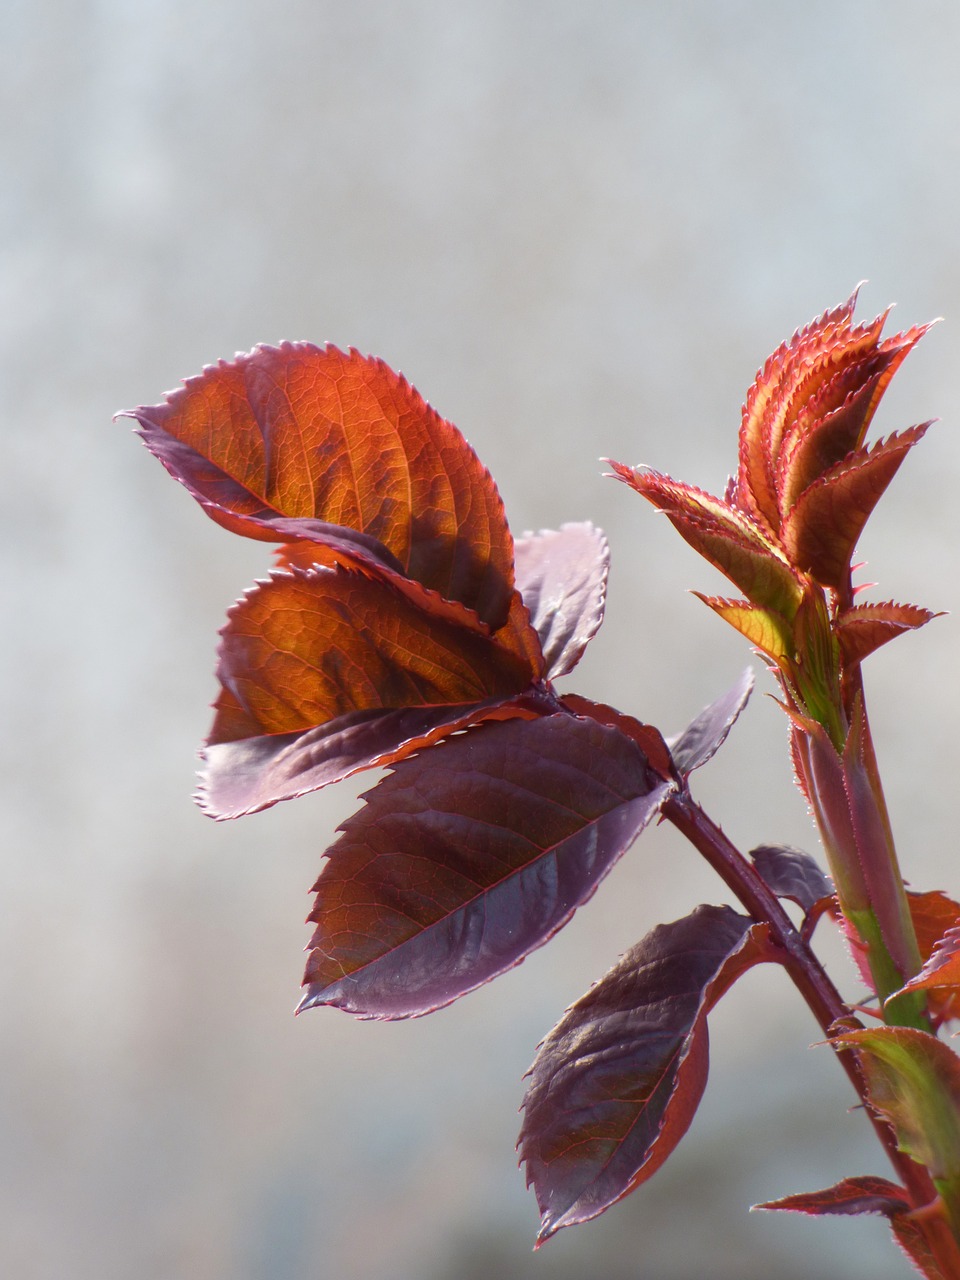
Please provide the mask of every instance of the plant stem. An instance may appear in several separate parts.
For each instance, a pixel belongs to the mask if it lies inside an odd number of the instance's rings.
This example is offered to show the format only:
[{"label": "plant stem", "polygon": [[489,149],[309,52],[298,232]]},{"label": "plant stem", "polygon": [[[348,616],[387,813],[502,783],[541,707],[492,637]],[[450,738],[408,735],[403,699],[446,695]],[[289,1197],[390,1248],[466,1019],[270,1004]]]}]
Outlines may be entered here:
[{"label": "plant stem", "polygon": [[[850,1011],[814,952],[795,927],[780,902],[750,862],[685,790],[675,793],[663,807],[662,814],[694,845],[737,897],[754,920],[768,924],[773,939],[784,953],[783,963],[827,1038],[838,1021],[852,1017]],[[914,1211],[925,1208],[937,1199],[937,1193],[926,1169],[899,1150],[893,1130],[868,1105],[865,1084],[854,1053],[837,1053],[837,1057],[861,1101],[883,1147],[908,1194]],[[945,1220],[936,1212],[916,1220],[946,1280],[960,1280],[960,1248]]]}]

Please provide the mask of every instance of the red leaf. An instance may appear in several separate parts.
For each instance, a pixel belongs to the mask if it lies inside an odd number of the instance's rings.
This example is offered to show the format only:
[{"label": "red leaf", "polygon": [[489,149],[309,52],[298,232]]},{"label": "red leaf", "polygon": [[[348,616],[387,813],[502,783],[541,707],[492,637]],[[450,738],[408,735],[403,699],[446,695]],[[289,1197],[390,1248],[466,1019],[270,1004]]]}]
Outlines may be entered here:
[{"label": "red leaf", "polygon": [[840,587],[849,568],[853,552],[866,521],[911,448],[922,438],[931,423],[925,423],[876,443],[871,449],[854,453],[819,478],[803,492],[785,518],[782,531],[783,543],[792,564],[813,574],[822,585]]},{"label": "red leaf", "polygon": [[722,572],[755,604],[771,608],[789,620],[795,615],[802,593],[802,584],[779,547],[773,543],[755,518],[698,489],[679,483],[659,473],[612,463],[616,477],[627,483],[667,516],[684,539],[706,559]]},{"label": "red leaf", "polygon": [[924,1280],[951,1280],[955,1272],[948,1274],[943,1270],[933,1253],[920,1223],[904,1213],[891,1219],[891,1225],[896,1242]]},{"label": "red leaf", "polygon": [[[159,405],[130,411],[147,446],[220,525],[249,537],[287,543],[302,539],[329,546],[336,560],[355,560],[348,545],[352,530],[381,544],[410,578],[474,610],[494,631],[504,624],[511,599],[513,546],[496,486],[458,430],[440,417],[407,382],[378,360],[304,343],[285,343],[277,348],[261,346],[231,362],[209,366]],[[365,550],[376,559],[375,542]]]},{"label": "red leaf", "polygon": [[845,659],[850,663],[859,662],[884,643],[909,630],[919,628],[938,615],[927,609],[912,605],[903,605],[890,602],[858,605],[847,609],[834,620],[834,627]]},{"label": "red leaf", "polygon": [[602,533],[589,523],[564,524],[559,531],[544,531],[518,539],[515,546],[516,584],[531,615],[531,623],[538,633],[548,675],[553,678],[567,674],[577,663],[586,645],[599,628],[603,615],[609,560],[608,544]]},{"label": "red leaf", "polygon": [[797,332],[771,355],[757,374],[743,407],[739,439],[739,467],[736,488],[738,506],[762,521],[771,532],[779,529],[779,506],[776,495],[773,461],[776,455],[771,443],[772,423],[789,397],[805,367],[811,365],[840,339],[849,333],[858,290],[841,306],[825,313]]},{"label": "red leaf", "polygon": [[723,695],[708,706],[678,735],[668,741],[675,766],[681,775],[686,776],[707,763],[721,747],[733,725],[746,705],[755,683],[752,671],[748,667],[743,672],[737,682]]},{"label": "red leaf", "polygon": [[310,729],[351,713],[479,702],[494,696],[511,697],[529,686],[537,673],[523,660],[484,635],[423,611],[390,583],[341,568],[279,573],[255,587],[234,606],[223,632],[217,673],[222,686],[209,742],[213,744],[268,734],[288,734]]},{"label": "red leaf", "polygon": [[802,491],[819,476],[861,446],[880,400],[895,373],[911,350],[931,326],[925,325],[895,336],[853,364],[842,366],[800,410],[783,443],[777,467],[777,488],[781,518],[787,514]]},{"label": "red leaf", "polygon": [[562,705],[576,715],[619,730],[637,744],[655,771],[666,780],[679,783],[670,752],[659,730],[605,704],[595,702],[577,694],[565,694],[560,700]]},{"label": "red leaf", "polygon": [[309,918],[318,925],[311,941],[301,1009],[327,1003],[367,1017],[399,1018],[424,1014],[450,1002],[515,965],[563,926],[657,811],[673,786],[656,775],[635,743],[617,731],[563,712],[534,720],[487,724],[447,740],[398,765],[393,773],[365,796],[366,806],[345,824],[315,887],[317,902]]},{"label": "red leaf", "polygon": [[[908,894],[911,910],[918,935],[918,943],[925,962],[921,970],[903,988],[904,992],[923,990],[927,992],[928,1005],[931,1013],[939,1022],[960,1016],[960,906],[937,891],[922,895]],[[927,923],[940,916],[942,931],[931,943]],[[951,913],[947,925],[941,923]]]},{"label": "red leaf", "polygon": [[877,1213],[890,1217],[910,1209],[911,1203],[904,1189],[884,1178],[873,1176],[859,1176],[845,1179],[831,1187],[821,1191],[793,1195],[755,1205],[754,1209],[791,1211],[814,1215],[854,1215]]},{"label": "red leaf", "polygon": [[767,930],[726,907],[699,906],[689,917],[654,929],[624,956],[587,994],[577,1001],[543,1041],[531,1070],[519,1147],[529,1183],[535,1187],[542,1216],[538,1245],[562,1228],[594,1218],[647,1179],[662,1165],[688,1128],[702,1096],[708,1069],[706,1016],[723,993],[751,965],[774,958],[767,948]]}]

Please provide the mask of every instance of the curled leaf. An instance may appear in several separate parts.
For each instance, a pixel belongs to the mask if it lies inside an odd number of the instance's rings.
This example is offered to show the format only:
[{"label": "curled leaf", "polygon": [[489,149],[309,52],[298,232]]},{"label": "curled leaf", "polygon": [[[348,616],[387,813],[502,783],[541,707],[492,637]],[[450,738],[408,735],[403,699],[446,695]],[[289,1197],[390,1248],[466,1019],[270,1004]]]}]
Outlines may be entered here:
[{"label": "curled leaf", "polygon": [[547,675],[553,678],[567,674],[574,667],[602,621],[609,564],[609,550],[605,536],[589,522],[563,525],[560,530],[525,535],[515,543],[515,570],[517,587],[530,614],[531,624],[538,633]]},{"label": "curled leaf", "polygon": [[855,1048],[865,1077],[870,1104],[894,1127],[900,1149],[928,1168],[936,1184],[947,1183],[956,1191],[960,1172],[960,1059],[948,1045],[926,1032],[911,1028],[887,1026],[844,1032],[831,1038],[837,1049]]},{"label": "curled leaf", "polygon": [[819,583],[831,587],[841,586],[864,525],[909,451],[922,438],[931,423],[925,423],[876,443],[871,449],[852,454],[820,477],[804,491],[786,517],[782,531],[783,543],[791,562],[802,570],[812,573]]}]

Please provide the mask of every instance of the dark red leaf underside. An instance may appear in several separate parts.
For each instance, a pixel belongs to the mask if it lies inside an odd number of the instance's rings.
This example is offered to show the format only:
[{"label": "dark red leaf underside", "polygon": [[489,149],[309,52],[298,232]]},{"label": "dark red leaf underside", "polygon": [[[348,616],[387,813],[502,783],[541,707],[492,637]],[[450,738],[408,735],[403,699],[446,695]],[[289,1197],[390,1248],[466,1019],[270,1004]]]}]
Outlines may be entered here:
[{"label": "dark red leaf underside", "polygon": [[538,1244],[562,1228],[594,1218],[647,1179],[662,1165],[688,1128],[702,1096],[708,1071],[707,1013],[742,971],[773,956],[768,952],[766,926],[756,925],[728,907],[700,906],[689,917],[655,928],[567,1012],[542,1043],[531,1070],[519,1147],[529,1183],[535,1187],[542,1218]]},{"label": "dark red leaf underside", "polygon": [[953,1273],[948,1275],[941,1267],[934,1255],[920,1225],[912,1218],[904,1214],[891,1218],[891,1226],[896,1242],[924,1280],[953,1280]]},{"label": "dark red leaf underside", "polygon": [[890,1217],[910,1209],[909,1197],[902,1187],[884,1178],[869,1175],[849,1178],[821,1191],[792,1195],[755,1205],[754,1209],[791,1211],[812,1215],[844,1215],[881,1214]]},{"label": "dark red leaf underside", "polygon": [[285,343],[277,348],[262,346],[232,362],[209,366],[160,405],[132,410],[146,445],[217,521],[232,531],[270,541],[325,540],[323,525],[345,527],[380,542],[409,575],[446,598],[464,603],[495,631],[504,623],[511,598],[513,546],[496,486],[458,430],[439,416],[406,381],[378,360],[304,343]]},{"label": "dark red leaf underside", "polygon": [[718,751],[748,701],[755,682],[753,672],[747,667],[730,690],[704,709],[682,732],[668,742],[676,769],[685,777],[708,762]]},{"label": "dark red leaf underside", "polygon": [[773,846],[764,844],[750,851],[750,856],[766,884],[780,897],[793,901],[806,913],[819,906],[825,898],[833,897],[833,885],[813,857],[798,849],[783,845]]},{"label": "dark red leaf underside", "polygon": [[544,531],[518,539],[515,546],[516,584],[531,615],[531,623],[539,635],[548,675],[553,678],[566,674],[576,665],[586,645],[596,632],[602,622],[610,553],[605,536],[590,523],[564,524],[559,531]]},{"label": "dark red leaf underside", "polygon": [[448,739],[402,763],[365,797],[366,806],[345,824],[316,885],[317,902],[309,918],[316,924],[304,981],[307,990],[300,1008],[329,1004],[366,1017],[399,1018],[424,1014],[448,1003],[513,966],[562,927],[654,815],[672,787],[655,774],[634,742],[617,731],[563,712],[534,720],[490,723]]},{"label": "dark red leaf underside", "polygon": [[235,605],[223,630],[217,674],[222,686],[208,743],[214,744],[269,734],[294,734],[358,712],[479,702],[495,696],[511,697],[529,687],[536,674],[525,661],[484,635],[422,611],[389,582],[340,568],[281,573],[258,585]]}]

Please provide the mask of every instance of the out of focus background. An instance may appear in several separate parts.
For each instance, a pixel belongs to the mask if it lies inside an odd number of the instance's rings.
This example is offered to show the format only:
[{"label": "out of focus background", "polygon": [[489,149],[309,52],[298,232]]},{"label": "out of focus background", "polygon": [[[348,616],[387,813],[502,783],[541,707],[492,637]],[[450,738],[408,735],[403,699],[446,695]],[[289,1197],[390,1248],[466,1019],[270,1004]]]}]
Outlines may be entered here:
[{"label": "out of focus background", "polygon": [[[639,498],[602,476],[601,456],[651,464],[717,492],[734,466],[740,404],[757,367],[783,338],[866,279],[860,315],[898,303],[889,330],[944,315],[899,374],[880,412],[879,431],[942,417],[892,485],[861,546],[876,594],[955,612],[869,660],[870,707],[907,876],[918,886],[959,889],[955,837],[960,439],[960,8],[949,2],[723,3],[251,0],[5,0],[0,45],[0,227],[3,538],[0,1005],[0,1272],[24,1280],[674,1280],[905,1278],[879,1220],[824,1222],[746,1212],[751,1202],[887,1169],[805,1006],[778,972],[751,972],[713,1014],[711,1085],[691,1133],[655,1180],[605,1216],[530,1253],[538,1216],[514,1156],[523,1073],[551,1023],[646,930],[726,893],[670,829],[649,831],[558,939],[501,980],[428,1019],[395,1025],[359,1022],[327,1009],[294,1019],[309,891],[334,830],[374,775],[229,825],[210,822],[190,803],[196,747],[207,729],[217,629],[230,602],[270,564],[267,548],[216,528],[112,415],[261,340],[331,340],[383,356],[464,431],[499,482],[515,533],[590,517],[609,531],[613,560],[607,621],[567,686],[675,731],[752,661],[745,644],[685,591],[722,583]],[[696,793],[742,847],[777,839],[817,849],[786,759],[786,727],[761,686],[722,754],[696,778]],[[850,964],[826,930],[823,943],[850,995],[858,990]]]}]

